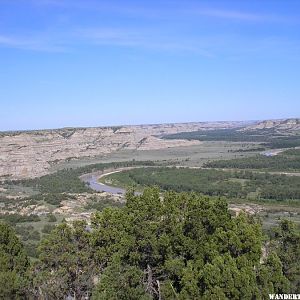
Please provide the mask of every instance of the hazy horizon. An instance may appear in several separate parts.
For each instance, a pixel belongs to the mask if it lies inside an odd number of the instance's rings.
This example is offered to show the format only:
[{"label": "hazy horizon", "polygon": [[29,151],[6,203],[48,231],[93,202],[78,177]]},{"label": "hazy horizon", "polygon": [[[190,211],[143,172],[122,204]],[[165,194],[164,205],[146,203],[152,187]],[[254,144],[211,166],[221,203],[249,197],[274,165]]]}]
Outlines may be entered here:
[{"label": "hazy horizon", "polygon": [[288,117],[284,118],[273,118],[269,119],[251,120],[215,120],[201,121],[203,120],[195,121],[171,122],[151,123],[147,123],[125,124],[108,124],[104,125],[86,126],[66,126],[62,127],[36,128],[12,129],[13,130],[0,130],[0,132],[8,132],[29,131],[43,131],[52,130],[71,129],[92,128],[98,128],[119,127],[141,126],[169,125],[167,124],[180,124],[201,123],[212,123],[233,122],[238,122],[247,124],[248,123],[254,123],[266,121],[288,120],[293,119],[300,119],[300,117]]}]

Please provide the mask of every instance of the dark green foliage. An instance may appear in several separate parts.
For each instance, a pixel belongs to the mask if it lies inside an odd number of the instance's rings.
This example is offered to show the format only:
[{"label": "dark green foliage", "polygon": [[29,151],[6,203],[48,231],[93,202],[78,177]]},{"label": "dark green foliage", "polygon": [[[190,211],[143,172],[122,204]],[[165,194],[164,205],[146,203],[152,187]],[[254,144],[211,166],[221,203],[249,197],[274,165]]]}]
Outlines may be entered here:
[{"label": "dark green foliage", "polygon": [[19,299],[24,297],[26,283],[25,274],[29,264],[27,256],[23,247],[16,235],[13,229],[4,223],[0,222],[0,299]]},{"label": "dark green foliage", "polygon": [[47,219],[48,217],[48,222],[56,222],[57,220],[56,216],[52,214],[48,214]]},{"label": "dark green foliage", "polygon": [[[59,207],[62,201],[72,197],[66,193],[83,193],[85,192],[90,193],[94,192],[90,187],[79,178],[81,175],[98,171],[103,171],[110,168],[114,169],[117,168],[135,166],[152,166],[156,164],[152,161],[137,161],[133,160],[131,161],[119,162],[105,163],[93,164],[78,168],[72,169],[73,168],[61,170],[54,173],[37,178],[17,181],[7,180],[5,183],[9,185],[16,185],[30,187],[39,192],[39,194],[23,199],[28,201],[27,205],[34,204],[43,201],[47,203]],[[0,201],[6,204],[12,200],[2,197]]]},{"label": "dark green foliage", "polygon": [[87,224],[83,222],[75,222],[72,227],[64,223],[56,227],[41,243],[39,249],[40,254],[38,260],[34,266],[33,275],[33,286],[35,295],[44,299],[65,299],[68,295],[77,297],[75,299],[82,299],[90,294],[93,284],[93,280],[96,275],[96,268],[93,263],[92,257],[93,253],[89,240],[89,233],[87,230]]},{"label": "dark green foliage", "polygon": [[[292,291],[298,281],[299,233],[287,224],[283,223],[274,236],[275,241],[271,251],[261,262],[262,256],[263,237],[260,225],[256,219],[243,213],[236,217],[232,217],[228,210],[227,204],[224,199],[206,197],[194,194],[180,194],[168,191],[162,198],[158,189],[148,189],[141,195],[135,195],[131,189],[126,196],[127,202],[123,208],[107,208],[93,215],[91,227],[84,222],[76,222],[71,225],[64,223],[54,228],[40,243],[39,255],[31,270],[31,287],[29,296],[47,299],[65,299],[68,295],[80,299],[87,297],[94,299],[183,299],[267,299],[269,293],[284,293]],[[27,250],[33,258],[36,254],[29,244]],[[286,256],[282,247],[288,244]]]},{"label": "dark green foliage", "polygon": [[101,280],[99,284],[94,291],[92,299],[96,300],[100,299],[105,300],[112,300],[129,299],[148,300],[152,299],[148,293],[145,290],[143,283],[143,273],[138,267],[132,266],[121,266],[120,263],[113,263],[108,267],[106,268],[101,276]]},{"label": "dark green foliage", "polygon": [[300,287],[300,231],[296,228],[295,224],[287,220],[283,220],[278,228],[275,228],[274,232],[274,236],[273,247],[277,253],[283,265],[283,272],[286,277],[292,282],[291,293],[299,293]]},{"label": "dark green foliage", "polygon": [[283,155],[284,153],[284,155],[288,155],[300,157],[300,149],[291,149],[284,151]]},{"label": "dark green foliage", "polygon": [[68,198],[68,196],[62,193],[61,194],[57,193],[52,193],[54,194],[49,193],[51,194],[40,194],[33,198],[38,200],[39,199],[44,201],[49,204],[56,206],[59,206],[61,202],[61,201],[69,199]]},{"label": "dark green foliage", "polygon": [[257,147],[255,148],[244,148],[246,149],[241,148],[236,150],[230,150],[227,152],[236,153],[242,153],[253,152],[264,151],[267,149],[264,147]]},{"label": "dark green foliage", "polygon": [[0,219],[1,219],[6,222],[12,225],[16,225],[17,223],[34,222],[39,222],[41,219],[36,215],[28,215],[10,214],[0,214]]},{"label": "dark green foliage", "polygon": [[31,232],[30,233],[28,237],[29,240],[38,241],[39,241],[41,237],[39,231],[35,230]]},{"label": "dark green foliage", "polygon": [[300,145],[300,137],[299,135],[297,136],[290,136],[273,139],[267,143],[264,145],[273,149],[282,148],[288,148],[299,147]]},{"label": "dark green foliage", "polygon": [[289,150],[275,156],[270,156],[258,155],[254,157],[248,158],[241,158],[226,160],[221,160],[209,162],[203,165],[204,167],[211,168],[224,168],[247,169],[266,169],[274,171],[300,171],[300,150]]},{"label": "dark green foliage", "polygon": [[39,203],[43,201],[54,206],[59,207],[62,201],[69,199],[71,196],[64,193],[40,193],[24,199],[28,201],[28,205],[34,205]]},{"label": "dark green foliage", "polygon": [[[133,189],[127,192],[125,206],[121,208],[111,207],[95,213],[91,220],[91,226],[81,220],[69,225],[65,223],[57,226],[46,235],[39,245],[39,254],[31,268],[29,278],[27,273],[29,263],[24,249],[14,232],[8,225],[0,223],[0,299],[65,299],[69,296],[79,299],[85,298],[109,300],[186,299],[268,299],[268,293],[290,293],[299,291],[300,273],[300,233],[292,223],[285,221],[274,231],[271,242],[267,246],[266,256],[262,256],[263,240],[261,225],[255,217],[242,213],[235,217],[231,216],[225,199],[203,196],[192,193],[176,193],[172,191],[166,193],[162,196],[158,188],[147,188],[142,195],[135,195]],[[27,245],[26,251],[33,257],[37,256],[32,243]],[[19,233],[25,232],[18,227]]]},{"label": "dark green foliage", "polygon": [[44,194],[48,193],[51,194],[57,194],[67,192],[72,193],[76,193],[89,192],[90,190],[80,179],[76,171],[71,169],[64,170],[60,170],[53,174],[46,175],[35,179],[23,180],[19,182],[19,184],[36,188],[40,192]]},{"label": "dark green foliage", "polygon": [[248,194],[243,189],[242,183],[238,182],[230,181],[230,178],[235,177],[228,172],[212,170],[203,170],[184,168],[144,168],[142,169],[136,169],[114,174],[110,177],[122,180],[122,177],[128,177],[130,181],[129,182],[145,186],[156,185],[165,190],[173,190],[178,192],[185,191],[191,191],[200,192],[207,195],[215,196],[219,195],[231,197],[244,197]]},{"label": "dark green foliage", "polygon": [[[266,264],[260,265],[262,241],[262,235],[260,225],[252,218],[242,214],[233,219],[228,212],[227,205],[223,200],[185,194],[167,193],[161,201],[159,191],[154,189],[147,189],[142,196],[134,196],[132,192],[128,193],[126,206],[122,210],[106,209],[100,214],[96,214],[92,221],[93,227],[92,235],[93,247],[97,258],[104,268],[104,272],[94,293],[95,299],[229,299],[260,299],[267,296],[268,288],[273,292],[282,292],[288,285],[287,279],[283,276],[281,266],[276,260],[270,258]],[[270,274],[271,267],[273,272],[271,278]]]},{"label": "dark green foliage", "polygon": [[283,266],[281,260],[275,252],[271,252],[268,256],[263,264],[259,266],[258,285],[261,291],[262,295],[265,295],[277,293],[287,293],[291,291],[291,282],[288,280],[283,271]]},{"label": "dark green foliage", "polygon": [[120,207],[124,206],[124,203],[119,202],[115,201],[110,198],[106,198],[108,199],[102,199],[98,201],[97,200],[91,201],[84,207],[89,210],[91,209],[94,209],[100,211],[107,207]]},{"label": "dark green foliage", "polygon": [[[98,171],[102,171],[109,168],[116,168],[134,166],[138,166],[147,165],[152,166],[156,164],[151,161],[136,161],[132,161],[94,164],[74,169],[68,169],[60,170],[52,174],[46,175],[38,178],[25,180],[15,181],[7,181],[6,184],[17,184],[25,186],[32,187],[38,190],[43,196],[48,203],[56,205],[60,203],[61,199],[63,193],[75,193],[92,192],[92,190],[78,177],[84,174]],[[41,195],[35,196],[40,199]]]},{"label": "dark green foliage", "polygon": [[185,139],[189,140],[212,141],[222,141],[243,142],[266,142],[266,137],[260,134],[260,131],[256,132],[249,132],[239,131],[236,129],[217,129],[215,130],[203,130],[188,132],[182,132],[163,136],[163,138],[168,139]]},{"label": "dark green foliage", "polygon": [[55,227],[55,225],[47,224],[46,223],[41,231],[43,231],[41,232],[47,234],[51,233],[51,232]]},{"label": "dark green foliage", "polygon": [[22,226],[18,225],[15,227],[16,233],[20,236],[23,241],[27,241],[29,238],[31,232],[34,231],[34,227],[31,225],[27,226],[21,225]]},{"label": "dark green foliage", "polygon": [[300,199],[300,182],[299,177],[295,176],[277,175],[265,173],[258,173],[247,171],[229,171],[202,169],[178,168],[139,168],[118,173],[112,174],[110,178],[118,181],[122,184],[127,185],[138,184],[143,186],[156,185],[165,190],[184,191],[192,191],[201,193],[212,196],[225,196],[229,198],[245,198],[254,193],[251,197],[255,199],[270,199],[275,200]]},{"label": "dark green foliage", "polygon": [[37,249],[37,245],[34,243],[26,243],[24,246],[26,252],[29,257],[34,258],[36,259],[38,256]]},{"label": "dark green foliage", "polygon": [[264,146],[275,149],[276,148],[289,148],[293,147],[300,146],[300,135],[292,135],[286,136],[275,133],[273,129],[269,129],[246,131],[241,131],[238,129],[217,129],[215,130],[204,130],[188,132],[182,132],[163,136],[163,138],[168,139],[185,139],[189,140],[212,141],[217,141],[240,142],[256,142],[263,143]]}]

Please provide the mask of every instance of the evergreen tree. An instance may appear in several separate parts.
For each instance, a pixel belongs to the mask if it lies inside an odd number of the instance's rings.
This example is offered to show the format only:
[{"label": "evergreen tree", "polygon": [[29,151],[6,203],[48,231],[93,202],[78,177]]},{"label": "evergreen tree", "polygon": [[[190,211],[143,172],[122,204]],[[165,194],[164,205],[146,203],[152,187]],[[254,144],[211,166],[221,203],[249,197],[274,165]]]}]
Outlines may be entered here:
[{"label": "evergreen tree", "polygon": [[35,295],[39,297],[44,297],[47,299],[64,299],[68,296],[76,297],[74,299],[81,299],[86,296],[89,296],[97,273],[93,261],[93,252],[90,243],[90,234],[86,223],[82,221],[77,221],[71,226],[64,223],[56,227],[41,243],[39,249],[40,254],[38,262],[35,264],[32,276],[33,278],[33,286]]},{"label": "evergreen tree", "polygon": [[104,269],[94,293],[101,299],[166,299],[261,299],[267,296],[268,289],[273,292],[282,292],[288,286],[288,282],[283,273],[280,259],[275,255],[269,257],[265,263],[260,263],[262,244],[262,233],[260,225],[255,219],[245,214],[241,214],[235,218],[230,215],[226,202],[221,199],[215,199],[192,194],[178,194],[170,192],[161,197],[158,188],[146,189],[142,195],[137,196],[132,192],[127,194],[127,203],[125,207],[119,210],[107,210],[96,215],[93,220],[93,230],[92,234],[97,257],[102,258]]},{"label": "evergreen tree", "polygon": [[23,246],[16,235],[13,229],[8,225],[0,222],[0,299],[21,299],[25,297],[26,287],[27,283],[26,276],[26,272],[29,265],[29,262]]},{"label": "evergreen tree", "polygon": [[287,220],[283,220],[280,224],[275,230],[273,245],[282,263],[283,267],[283,274],[288,278],[291,283],[291,288],[290,292],[295,293],[299,292],[300,288],[300,231],[296,228],[295,224]]}]

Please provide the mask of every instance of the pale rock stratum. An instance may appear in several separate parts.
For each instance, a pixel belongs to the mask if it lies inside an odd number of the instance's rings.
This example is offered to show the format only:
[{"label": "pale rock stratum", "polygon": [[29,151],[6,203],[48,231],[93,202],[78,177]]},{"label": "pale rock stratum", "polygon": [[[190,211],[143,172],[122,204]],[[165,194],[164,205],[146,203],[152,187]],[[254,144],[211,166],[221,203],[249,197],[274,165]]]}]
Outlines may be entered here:
[{"label": "pale rock stratum", "polygon": [[160,138],[161,135],[189,131],[203,130],[221,128],[230,128],[241,126],[242,122],[197,122],[193,123],[164,124],[150,125],[129,126],[109,127],[81,128],[69,128],[49,130],[20,131],[16,132],[0,132],[0,177],[17,179],[41,176],[47,174],[51,165],[62,161],[84,157],[94,157],[113,152],[118,150],[125,149],[145,150],[171,148],[172,147],[195,145],[201,143],[198,141],[174,140],[165,140]]}]

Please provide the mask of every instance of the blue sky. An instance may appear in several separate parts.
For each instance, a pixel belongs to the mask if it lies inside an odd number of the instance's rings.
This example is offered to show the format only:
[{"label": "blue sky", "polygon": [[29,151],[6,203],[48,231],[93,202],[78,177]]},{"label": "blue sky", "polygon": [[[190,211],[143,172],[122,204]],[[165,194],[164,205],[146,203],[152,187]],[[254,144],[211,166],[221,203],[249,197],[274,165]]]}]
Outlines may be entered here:
[{"label": "blue sky", "polygon": [[51,128],[70,126],[89,126],[221,120],[246,120],[293,117],[300,117],[300,1],[279,0],[211,1],[154,1],[36,0],[0,0],[0,130]]}]

